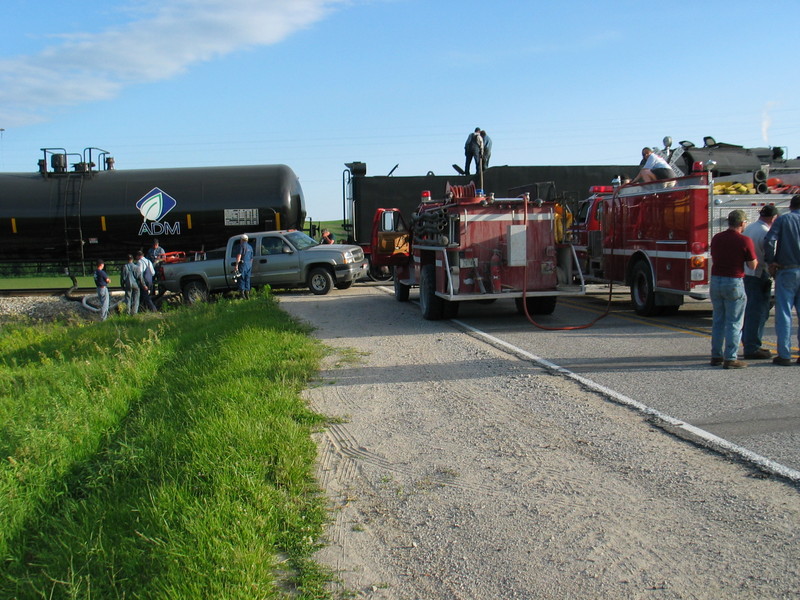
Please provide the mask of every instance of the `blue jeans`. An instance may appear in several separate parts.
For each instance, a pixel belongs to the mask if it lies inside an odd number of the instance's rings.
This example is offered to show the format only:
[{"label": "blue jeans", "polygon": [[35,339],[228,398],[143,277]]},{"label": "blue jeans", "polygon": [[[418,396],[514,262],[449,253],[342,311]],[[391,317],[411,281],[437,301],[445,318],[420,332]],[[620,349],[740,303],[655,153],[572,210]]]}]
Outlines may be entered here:
[{"label": "blue jeans", "polygon": [[[792,357],[791,345],[792,307],[799,316],[800,314],[800,268],[778,270],[775,279],[775,326],[777,339],[778,355],[782,358],[788,359]],[[800,328],[798,334],[798,344],[800,347]]]},{"label": "blue jeans", "polygon": [[127,305],[129,314],[134,315],[138,313],[139,306],[140,300],[140,289],[137,284],[136,286],[125,290],[125,301]]},{"label": "blue jeans", "polygon": [[726,360],[736,360],[742,333],[742,327],[746,302],[743,279],[731,277],[712,276],[710,284],[710,295],[713,309],[712,326],[712,340],[711,357],[716,358],[722,358]]},{"label": "blue jeans", "polygon": [[105,321],[107,319],[109,312],[109,294],[107,286],[100,286],[96,288],[97,294],[98,299],[100,303],[100,315],[101,321]]},{"label": "blue jeans", "polygon": [[238,288],[241,291],[250,291],[251,287],[251,279],[252,267],[248,268],[242,268],[240,272],[241,276],[239,281]]},{"label": "blue jeans", "polygon": [[744,278],[744,287],[746,294],[746,304],[742,334],[742,341],[745,355],[754,353],[761,348],[765,325],[769,315],[772,284],[770,277],[759,277],[747,275]]}]

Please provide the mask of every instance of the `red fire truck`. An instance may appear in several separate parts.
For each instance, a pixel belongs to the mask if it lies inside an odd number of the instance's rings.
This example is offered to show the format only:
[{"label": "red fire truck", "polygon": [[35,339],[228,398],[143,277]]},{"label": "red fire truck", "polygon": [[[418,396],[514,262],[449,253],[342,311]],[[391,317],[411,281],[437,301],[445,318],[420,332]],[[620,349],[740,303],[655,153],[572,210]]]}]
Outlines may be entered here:
[{"label": "red fire truck", "polygon": [[499,299],[514,299],[519,312],[531,314],[551,314],[555,308],[558,296],[584,294],[586,286],[559,284],[559,266],[571,268],[575,261],[570,244],[563,244],[563,210],[557,203],[531,199],[527,193],[515,198],[496,198],[491,194],[487,196],[472,183],[465,186],[447,185],[444,199],[434,200],[428,192],[422,192],[421,202],[409,226],[398,208],[379,208],[376,212],[373,227],[373,265],[394,267],[394,295],[399,302],[408,301],[411,286],[419,286],[422,317],[432,320],[456,317],[461,301],[490,302]]},{"label": "red fire truck", "polygon": [[[727,228],[727,214],[734,209],[744,209],[750,221],[757,220],[760,208],[766,204],[773,204],[780,209],[788,206],[791,194],[771,193],[769,188],[758,184],[765,182],[765,173],[749,173],[714,179],[711,170],[714,165],[697,163],[690,175],[657,182],[620,185],[591,189],[592,195],[581,205],[571,232],[576,245],[576,258],[587,281],[628,285],[635,311],[641,315],[650,316],[676,311],[687,296],[696,299],[709,299],[710,242],[713,235]],[[780,184],[784,185],[791,175],[784,175]]]}]

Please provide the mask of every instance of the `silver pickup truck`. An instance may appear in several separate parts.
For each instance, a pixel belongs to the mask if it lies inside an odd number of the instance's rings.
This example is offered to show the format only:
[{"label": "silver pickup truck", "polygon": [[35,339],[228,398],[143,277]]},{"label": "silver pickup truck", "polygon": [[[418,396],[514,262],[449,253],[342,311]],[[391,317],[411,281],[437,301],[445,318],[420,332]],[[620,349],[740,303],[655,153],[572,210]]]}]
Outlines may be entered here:
[{"label": "silver pickup truck", "polygon": [[[248,233],[248,243],[253,247],[254,256],[251,280],[253,288],[269,284],[273,287],[308,287],[315,295],[327,294],[334,287],[341,289],[349,288],[356,280],[366,276],[369,267],[360,246],[336,244],[322,245],[301,231],[271,231]],[[230,237],[225,248],[195,254],[188,262],[165,263],[160,266],[158,284],[161,290],[182,294],[188,303],[207,299],[210,293],[237,289],[237,282],[234,276],[241,234]]]}]

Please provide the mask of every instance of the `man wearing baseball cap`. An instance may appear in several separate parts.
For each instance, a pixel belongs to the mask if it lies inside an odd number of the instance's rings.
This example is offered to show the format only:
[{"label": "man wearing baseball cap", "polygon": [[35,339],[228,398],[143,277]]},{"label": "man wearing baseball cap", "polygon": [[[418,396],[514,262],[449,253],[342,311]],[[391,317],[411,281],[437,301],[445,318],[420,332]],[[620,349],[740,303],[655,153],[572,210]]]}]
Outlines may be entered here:
[{"label": "man wearing baseball cap", "polygon": [[735,369],[747,367],[747,363],[737,360],[737,354],[741,339],[746,299],[743,280],[744,276],[744,265],[752,269],[756,269],[757,261],[753,241],[742,234],[746,220],[746,214],[741,210],[732,210],[728,216],[728,229],[717,234],[712,239],[710,250],[712,261],[710,292],[713,310],[711,366],[721,365],[726,369]]},{"label": "man wearing baseball cap", "polygon": [[742,341],[745,359],[770,359],[772,354],[768,349],[762,347],[762,342],[765,324],[769,316],[772,287],[772,281],[765,262],[763,244],[766,235],[778,215],[778,209],[773,205],[769,204],[762,207],[759,212],[759,219],[746,227],[742,234],[752,239],[758,263],[756,269],[751,269],[745,266],[744,286],[747,298],[742,335]]}]

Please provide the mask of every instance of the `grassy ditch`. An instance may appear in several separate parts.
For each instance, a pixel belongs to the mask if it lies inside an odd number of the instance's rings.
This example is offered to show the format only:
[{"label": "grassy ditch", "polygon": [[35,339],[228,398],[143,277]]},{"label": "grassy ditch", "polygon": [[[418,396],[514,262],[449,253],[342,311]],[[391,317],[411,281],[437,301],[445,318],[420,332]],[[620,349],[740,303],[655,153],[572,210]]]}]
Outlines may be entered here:
[{"label": "grassy ditch", "polygon": [[249,301],[227,300],[160,313],[113,317],[102,323],[3,324],[0,343],[0,598],[324,598],[328,574],[310,559],[326,519],[325,504],[313,478],[314,445],[309,433],[323,425],[323,418],[308,409],[299,394],[318,367],[322,351],[302,327],[290,321],[269,296],[263,294]]}]

